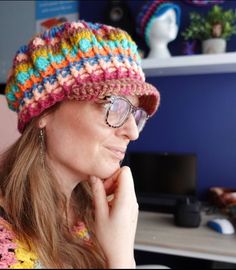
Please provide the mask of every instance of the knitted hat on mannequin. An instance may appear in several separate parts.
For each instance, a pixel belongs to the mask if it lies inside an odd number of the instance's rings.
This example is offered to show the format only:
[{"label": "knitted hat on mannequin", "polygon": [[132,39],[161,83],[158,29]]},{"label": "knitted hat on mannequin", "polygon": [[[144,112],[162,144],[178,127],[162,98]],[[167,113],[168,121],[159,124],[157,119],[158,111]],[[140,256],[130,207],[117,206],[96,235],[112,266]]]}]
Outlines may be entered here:
[{"label": "knitted hat on mannequin", "polygon": [[172,9],[174,9],[176,13],[176,20],[178,27],[180,23],[180,20],[181,10],[179,5],[172,3],[167,0],[153,0],[151,1],[149,0],[141,9],[137,17],[137,31],[140,36],[144,37],[148,46],[149,46],[149,32],[153,23],[155,18],[159,17],[164,14],[167,10]]},{"label": "knitted hat on mannequin", "polygon": [[34,117],[39,115],[46,109],[58,102],[70,99],[81,100],[94,100],[111,95],[135,95],[140,97],[139,106],[144,108],[149,115],[153,115],[159,105],[160,97],[159,93],[155,87],[145,82],[144,74],[140,65],[141,60],[137,51],[137,46],[128,34],[124,30],[101,24],[79,21],[75,22],[66,22],[34,37],[27,45],[20,48],[14,59],[13,66],[8,77],[6,89],[6,97],[10,108],[18,113],[18,129],[22,133],[27,123]]}]

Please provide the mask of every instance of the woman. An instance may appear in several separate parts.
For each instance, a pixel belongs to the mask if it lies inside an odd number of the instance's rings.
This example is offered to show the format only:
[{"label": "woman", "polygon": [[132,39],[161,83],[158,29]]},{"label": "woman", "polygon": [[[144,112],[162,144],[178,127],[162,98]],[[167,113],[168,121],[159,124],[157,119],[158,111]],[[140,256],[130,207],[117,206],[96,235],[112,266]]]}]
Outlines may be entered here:
[{"label": "woman", "polygon": [[82,21],[60,24],[33,38],[27,46],[23,46],[17,53],[7,82],[6,93],[9,107],[18,113],[18,128],[22,135],[8,150],[3,156],[0,171],[2,216],[0,226],[1,243],[0,250],[2,267],[21,268],[135,268],[133,252],[138,210],[131,171],[128,167],[120,167],[129,142],[137,139],[146,121],[158,108],[160,97],[156,88],[145,82],[136,45],[127,33],[119,29],[104,25]]}]

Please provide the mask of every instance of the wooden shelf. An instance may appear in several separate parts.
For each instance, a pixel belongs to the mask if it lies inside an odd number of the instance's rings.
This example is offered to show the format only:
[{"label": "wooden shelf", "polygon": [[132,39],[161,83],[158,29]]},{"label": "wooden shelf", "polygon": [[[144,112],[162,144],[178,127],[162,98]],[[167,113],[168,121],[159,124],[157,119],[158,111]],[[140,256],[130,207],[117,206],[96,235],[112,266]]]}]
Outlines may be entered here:
[{"label": "wooden shelf", "polygon": [[146,76],[146,77],[155,76],[166,76],[185,75],[204,74],[225,73],[229,73],[236,72],[236,52],[228,52],[230,53],[218,54],[200,55],[184,56],[174,56],[170,58],[166,59],[142,59],[142,67]]}]

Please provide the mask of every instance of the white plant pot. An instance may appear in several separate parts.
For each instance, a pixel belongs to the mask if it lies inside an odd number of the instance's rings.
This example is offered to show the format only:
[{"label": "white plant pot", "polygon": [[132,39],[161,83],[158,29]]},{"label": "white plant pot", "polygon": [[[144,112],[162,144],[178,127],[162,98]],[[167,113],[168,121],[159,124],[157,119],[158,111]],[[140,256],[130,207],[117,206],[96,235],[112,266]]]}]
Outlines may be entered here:
[{"label": "white plant pot", "polygon": [[202,41],[202,50],[203,54],[217,54],[226,52],[226,41],[225,39],[217,38],[214,38],[210,39]]}]

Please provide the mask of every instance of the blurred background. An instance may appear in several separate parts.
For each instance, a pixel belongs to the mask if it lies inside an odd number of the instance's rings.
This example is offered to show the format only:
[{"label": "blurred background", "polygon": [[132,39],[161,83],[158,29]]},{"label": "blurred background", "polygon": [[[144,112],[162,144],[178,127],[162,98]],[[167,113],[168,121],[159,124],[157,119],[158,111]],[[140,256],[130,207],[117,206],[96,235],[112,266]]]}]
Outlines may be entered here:
[{"label": "blurred background", "polygon": [[[161,94],[161,105],[157,114],[150,119],[139,140],[130,145],[129,151],[167,152],[182,153],[195,153],[197,157],[197,197],[202,200],[207,199],[207,193],[210,187],[217,186],[236,188],[236,73],[224,73],[222,74],[189,75],[161,77],[147,77],[147,81],[156,85]],[[36,1],[0,1],[0,37],[0,73],[1,91],[3,95],[4,85],[6,81],[7,71],[10,67],[12,59],[19,46],[26,43],[39,29],[37,24],[43,17],[42,6],[37,8]],[[57,15],[52,13],[56,10],[51,9],[51,15],[62,21],[67,19],[71,16],[93,22],[98,22],[118,25],[128,31],[139,45],[143,58],[148,52],[148,48],[143,38],[137,35],[136,28],[136,20],[141,8],[147,1],[128,1],[85,0],[83,1],[48,1],[51,2],[72,3],[71,9],[62,9]],[[184,55],[183,47],[184,39],[181,33],[188,26],[190,12],[195,11],[201,14],[205,14],[211,9],[213,5],[197,5],[184,0],[180,1],[171,1],[181,6],[181,16],[179,33],[176,39],[168,45],[173,57]],[[227,44],[227,52],[236,52],[236,36],[233,36]],[[230,0],[219,4],[225,9],[236,9],[236,1]],[[118,11],[111,13],[111,9],[118,6],[124,11],[121,15]],[[44,27],[56,21],[44,20]],[[0,125],[1,133],[3,134],[4,125]],[[195,54],[201,53],[199,48],[196,48]],[[2,116],[0,122],[4,118],[2,108],[0,112]],[[41,8],[41,15],[38,9]]]}]

